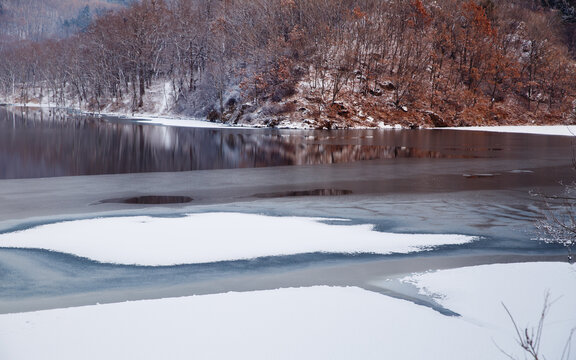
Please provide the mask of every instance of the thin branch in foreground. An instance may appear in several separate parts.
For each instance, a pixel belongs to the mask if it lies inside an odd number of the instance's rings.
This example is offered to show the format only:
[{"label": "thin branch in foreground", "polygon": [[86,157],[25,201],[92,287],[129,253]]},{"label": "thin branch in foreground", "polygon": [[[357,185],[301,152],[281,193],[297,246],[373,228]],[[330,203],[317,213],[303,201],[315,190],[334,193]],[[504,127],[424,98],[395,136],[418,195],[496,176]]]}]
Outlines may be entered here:
[{"label": "thin branch in foreground", "polygon": [[[503,302],[502,304],[512,323],[516,334],[516,343],[528,354],[530,359],[535,360],[545,360],[544,356],[540,351],[540,347],[543,339],[544,321],[550,309],[554,302],[550,302],[550,294],[548,291],[545,296],[544,302],[536,331],[527,327],[523,329],[519,327],[514,317],[508,308]],[[571,346],[571,339],[576,331],[576,327],[571,329],[562,353],[560,360],[567,360],[570,358]],[[497,348],[507,357],[512,360],[517,360],[517,358],[505,351],[499,346],[496,344]]]}]

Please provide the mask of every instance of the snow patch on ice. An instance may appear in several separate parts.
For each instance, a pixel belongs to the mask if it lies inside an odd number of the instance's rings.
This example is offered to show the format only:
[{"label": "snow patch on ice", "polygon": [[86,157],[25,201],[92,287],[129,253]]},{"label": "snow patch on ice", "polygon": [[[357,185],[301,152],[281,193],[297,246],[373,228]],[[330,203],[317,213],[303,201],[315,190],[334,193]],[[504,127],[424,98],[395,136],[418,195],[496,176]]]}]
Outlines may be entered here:
[{"label": "snow patch on ice", "polygon": [[461,244],[473,241],[474,237],[462,235],[428,234],[399,234],[374,231],[372,225],[338,225],[323,223],[328,219],[297,217],[280,217],[235,213],[201,213],[175,218],[161,218],[144,216],[101,218],[63,222],[39,226],[27,230],[0,235],[0,247],[37,248],[72,254],[102,262],[156,266],[193,263],[202,263],[317,252],[330,253],[373,253],[377,254],[404,253],[429,250],[435,246]]},{"label": "snow patch on ice", "polygon": [[[546,291],[550,291],[555,307],[576,307],[576,267],[565,263],[518,263],[516,264],[500,264],[469,267],[417,274],[406,277],[402,280],[413,284],[421,289],[421,293],[431,296],[441,295],[438,301],[441,305],[465,316],[471,320],[508,325],[507,318],[501,303],[503,303],[513,311],[528,316],[518,315],[519,324],[524,324],[526,317],[530,318],[539,315]],[[559,321],[563,323],[571,322],[576,327],[576,312],[568,312],[565,319],[559,314],[558,318],[549,318],[551,322]],[[526,301],[529,293],[533,294],[533,301]]]}]

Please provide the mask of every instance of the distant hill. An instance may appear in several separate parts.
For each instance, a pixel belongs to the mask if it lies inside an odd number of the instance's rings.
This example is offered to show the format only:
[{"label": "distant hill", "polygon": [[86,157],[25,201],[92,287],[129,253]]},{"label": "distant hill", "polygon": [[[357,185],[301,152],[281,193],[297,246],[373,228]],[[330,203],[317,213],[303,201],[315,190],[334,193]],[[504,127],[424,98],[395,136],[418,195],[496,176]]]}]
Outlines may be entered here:
[{"label": "distant hill", "polygon": [[0,41],[29,40],[36,41],[51,38],[60,38],[82,30],[90,23],[93,17],[106,11],[120,8],[128,5],[135,0],[45,0],[41,1],[35,0],[0,0]]}]

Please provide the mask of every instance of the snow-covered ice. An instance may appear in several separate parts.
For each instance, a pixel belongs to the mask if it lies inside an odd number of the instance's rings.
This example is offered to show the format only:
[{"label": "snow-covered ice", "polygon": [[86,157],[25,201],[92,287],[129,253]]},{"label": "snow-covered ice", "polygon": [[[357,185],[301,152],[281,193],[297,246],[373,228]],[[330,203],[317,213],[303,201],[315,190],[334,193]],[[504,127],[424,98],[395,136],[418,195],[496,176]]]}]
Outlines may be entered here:
[{"label": "snow-covered ice", "polygon": [[520,326],[537,324],[545,291],[549,290],[554,301],[544,326],[542,352],[548,359],[559,359],[571,328],[576,325],[576,274],[574,266],[563,263],[528,263],[524,264],[491,265],[441,271],[413,276],[406,279],[441,297],[444,304],[459,312],[463,317],[445,316],[429,308],[354,287],[326,287],[294,288],[242,293],[232,293],[141,301],[24,313],[0,315],[0,358],[13,360],[44,359],[74,360],[79,359],[284,359],[445,359],[506,359],[498,347],[519,358],[523,358],[511,323],[501,304],[502,300],[518,318]]},{"label": "snow-covered ice", "polygon": [[[403,281],[413,283],[419,288],[421,293],[431,296],[443,306],[462,315],[462,320],[483,327],[493,338],[495,343],[507,352],[514,353],[520,348],[511,340],[514,336],[513,327],[503,305],[509,309],[520,330],[537,328],[545,297],[549,292],[550,309],[545,319],[541,350],[541,355],[548,359],[560,359],[571,330],[576,328],[576,266],[565,263],[517,263],[488,265],[446,270],[408,276]],[[566,359],[575,359],[576,337],[572,337],[571,342],[573,353]],[[515,356],[519,359],[524,356]]]},{"label": "snow-covered ice", "polygon": [[402,253],[427,250],[435,246],[467,243],[476,239],[472,236],[441,234],[397,234],[374,231],[371,224],[347,225],[345,220],[332,220],[343,225],[325,223],[323,218],[281,217],[235,213],[201,213],[172,218],[140,216],[100,218],[62,222],[44,225],[25,230],[0,235],[0,247],[37,248],[72,254],[102,262],[153,266],[211,262],[271,256],[318,252],[335,253],[375,253],[379,254]]},{"label": "snow-covered ice", "polygon": [[464,130],[485,131],[490,132],[513,133],[548,135],[572,136],[576,136],[576,125],[549,125],[547,126],[531,125],[525,126],[487,126],[465,127],[453,127],[443,128],[441,129],[460,130]]},{"label": "snow-covered ice", "polygon": [[[542,309],[545,293],[549,290],[553,303],[550,315],[548,329],[551,330],[555,327],[576,327],[576,308],[576,266],[565,263],[543,263],[523,263],[487,265],[444,270],[407,276],[402,281],[415,284],[419,288],[421,293],[432,297],[443,306],[463,315],[469,321],[476,323],[498,324],[507,325],[508,321],[501,303],[505,304],[516,317],[517,321],[522,328],[529,322],[536,320]],[[571,311],[561,311],[562,308]]]}]

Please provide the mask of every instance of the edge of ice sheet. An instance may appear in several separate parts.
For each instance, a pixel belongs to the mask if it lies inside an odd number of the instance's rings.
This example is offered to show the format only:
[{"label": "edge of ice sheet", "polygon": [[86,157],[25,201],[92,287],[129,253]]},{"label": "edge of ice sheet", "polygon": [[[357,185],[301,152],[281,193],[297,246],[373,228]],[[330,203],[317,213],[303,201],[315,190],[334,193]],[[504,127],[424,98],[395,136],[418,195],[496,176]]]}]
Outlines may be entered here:
[{"label": "edge of ice sheet", "polygon": [[[546,293],[550,293],[551,309],[556,307],[569,309],[576,306],[576,265],[557,262],[538,262],[534,263],[520,263],[483,265],[418,273],[405,277],[400,281],[412,284],[419,288],[420,294],[431,297],[443,306],[465,315],[470,321],[496,323],[504,317],[510,321],[501,305],[497,312],[487,312],[483,310],[484,304],[504,304],[511,310],[512,314],[518,316],[516,320],[521,328],[531,319],[533,327],[537,325]],[[572,323],[576,328],[576,312],[570,311],[560,311],[555,318],[548,318],[546,322],[561,323]]]},{"label": "edge of ice sheet", "polygon": [[437,359],[449,359],[454,352],[442,339],[446,335],[423,324],[440,325],[451,334],[461,334],[459,338],[471,336],[462,343],[478,351],[485,342],[473,346],[482,331],[451,317],[445,317],[429,309],[354,287],[337,288],[323,287],[293,288],[242,293],[230,293],[91,306],[16,314],[0,315],[0,354],[12,360],[55,358],[62,360],[85,359],[214,359],[368,359],[402,358],[407,359],[425,359],[431,350]]},{"label": "edge of ice sheet", "polygon": [[425,273],[406,278],[439,297],[441,301],[460,312],[461,317],[445,316],[429,308],[354,287],[328,287],[292,288],[241,293],[230,293],[155,300],[148,300],[25,313],[0,315],[0,356],[14,360],[45,358],[57,358],[61,360],[122,358],[131,359],[266,359],[423,359],[507,359],[498,347],[517,358],[523,358],[522,351],[515,340],[515,331],[501,304],[505,302],[515,316],[519,326],[537,326],[544,293],[548,289],[556,301],[552,306],[544,325],[541,353],[551,359],[559,359],[571,329],[576,323],[576,268],[566,263],[524,263],[519,264],[487,265]]},{"label": "edge of ice sheet", "polygon": [[201,213],[172,218],[141,216],[100,218],[53,223],[15,232],[0,234],[0,247],[27,248],[41,249],[71,254],[101,262],[132,265],[162,266],[249,259],[267,256],[293,255],[307,253],[366,253],[383,254],[425,251],[437,246],[465,244],[478,239],[472,236],[447,234],[399,234],[374,231],[371,224],[355,225],[335,225],[321,222],[331,219],[298,217],[281,217],[236,213]]}]

